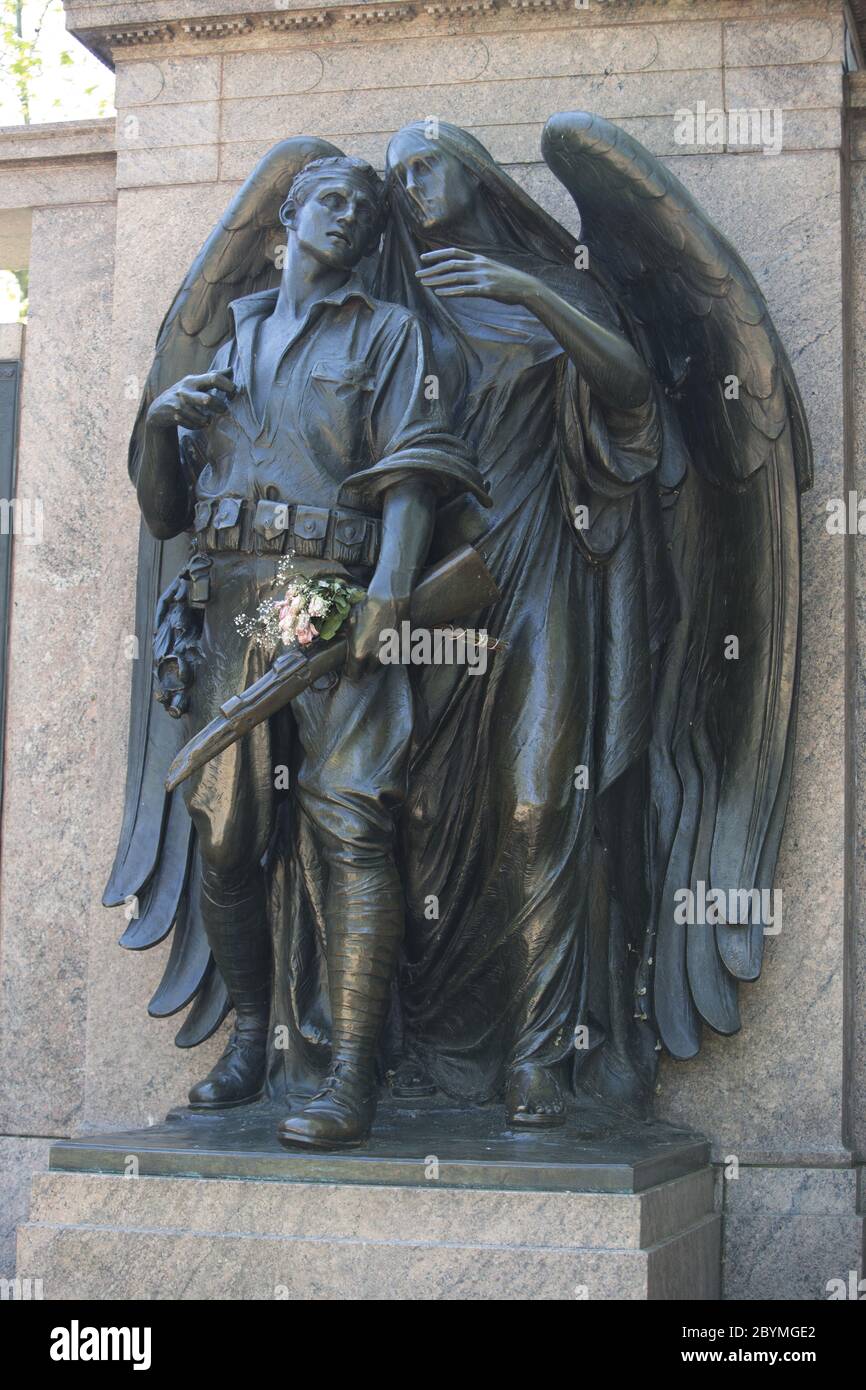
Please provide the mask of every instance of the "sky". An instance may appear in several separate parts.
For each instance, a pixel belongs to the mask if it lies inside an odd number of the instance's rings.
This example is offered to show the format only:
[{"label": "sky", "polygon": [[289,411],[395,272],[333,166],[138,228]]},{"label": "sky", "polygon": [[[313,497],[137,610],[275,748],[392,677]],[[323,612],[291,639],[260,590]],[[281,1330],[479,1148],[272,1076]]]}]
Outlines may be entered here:
[{"label": "sky", "polygon": [[[32,38],[38,26],[40,30],[36,51],[41,59],[41,70],[30,79],[30,119],[32,123],[78,120],[113,115],[114,75],[66,31],[61,0],[26,0],[22,9],[24,38]],[[14,22],[14,3],[10,0],[0,0],[0,128],[24,124],[24,116],[10,64],[16,58],[7,37],[7,27]],[[20,295],[18,283],[9,272],[0,269],[0,322],[16,321],[20,315]]]},{"label": "sky", "polygon": [[[42,19],[38,50],[42,60],[42,73],[34,78],[31,99],[31,121],[38,122],[82,119],[113,114],[114,76],[107,68],[66,31],[61,0],[50,0],[46,8],[45,0],[25,0],[23,11],[24,36],[30,39]],[[12,75],[8,72],[9,48],[5,40],[0,43],[0,126],[20,124],[23,118]],[[2,1],[2,16],[4,28],[14,11],[7,0]],[[72,57],[71,65],[60,58],[64,51]]]}]

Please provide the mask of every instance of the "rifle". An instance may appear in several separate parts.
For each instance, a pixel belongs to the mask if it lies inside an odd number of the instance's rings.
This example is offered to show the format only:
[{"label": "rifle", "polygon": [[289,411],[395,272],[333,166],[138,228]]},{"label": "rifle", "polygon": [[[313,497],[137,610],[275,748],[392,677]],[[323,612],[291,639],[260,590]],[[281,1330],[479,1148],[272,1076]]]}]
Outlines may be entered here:
[{"label": "rifle", "polygon": [[[338,636],[326,643],[313,643],[308,652],[294,648],[279,655],[266,673],[239,695],[232,696],[220,706],[221,714],[187,742],[170,764],[165,782],[166,791],[172,791],[197,770],[295,698],[319,678],[344,666],[348,650],[347,638]],[[480,552],[469,544],[447,556],[423,575],[410,598],[410,621],[418,628],[430,628],[467,617],[499,599],[499,590]]]}]

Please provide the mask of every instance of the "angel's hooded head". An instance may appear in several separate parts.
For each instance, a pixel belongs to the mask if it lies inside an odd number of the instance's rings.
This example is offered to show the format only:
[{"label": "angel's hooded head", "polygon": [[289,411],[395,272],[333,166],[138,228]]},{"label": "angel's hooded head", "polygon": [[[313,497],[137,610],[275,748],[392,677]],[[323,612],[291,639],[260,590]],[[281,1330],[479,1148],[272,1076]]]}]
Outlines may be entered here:
[{"label": "angel's hooded head", "polygon": [[363,160],[348,156],[334,156],[313,160],[295,177],[280,211],[280,219],[290,234],[294,233],[301,244],[317,258],[334,265],[353,267],[376,246],[384,226],[387,206],[385,187],[373,168]]},{"label": "angel's hooded head", "polygon": [[435,135],[430,133],[424,123],[415,122],[401,130],[391,141],[387,153],[388,174],[392,189],[399,189],[403,196],[403,205],[409,219],[421,234],[440,230],[460,223],[478,201],[480,184],[472,169],[440,138],[438,124]]},{"label": "angel's hooded head", "polygon": [[477,138],[445,121],[431,118],[406,125],[390,140],[385,163],[390,215],[372,283],[373,293],[384,301],[402,304],[418,313],[431,328],[441,372],[446,361],[459,376],[461,362],[474,351],[457,320],[458,299],[443,299],[417,279],[420,252],[453,245],[503,261],[543,278],[549,273],[554,280],[566,266],[573,274],[575,238],[556,222],[497,163]]},{"label": "angel's hooded head", "polygon": [[390,141],[386,155],[386,177],[392,213],[388,236],[399,237],[404,228],[419,249],[454,244],[466,247],[474,237],[481,249],[530,253],[546,261],[573,263],[575,239],[550,216],[498,165],[486,148],[474,136],[444,121],[432,118],[407,124]]}]

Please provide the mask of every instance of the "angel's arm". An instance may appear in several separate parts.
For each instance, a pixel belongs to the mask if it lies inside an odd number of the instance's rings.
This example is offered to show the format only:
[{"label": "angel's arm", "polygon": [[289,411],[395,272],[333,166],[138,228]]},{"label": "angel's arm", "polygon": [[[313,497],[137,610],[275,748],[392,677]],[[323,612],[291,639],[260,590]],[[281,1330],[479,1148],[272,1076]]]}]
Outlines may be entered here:
[{"label": "angel's arm", "polygon": [[483,256],[452,247],[422,254],[424,268],[418,272],[419,280],[442,297],[459,296],[476,296],[524,306],[534,314],[560,344],[590,388],[605,403],[623,410],[645,405],[651,389],[651,377],[640,356],[623,335],[600,324],[569,303],[535,276]]},{"label": "angel's arm", "polygon": [[600,324],[561,297],[539,280],[535,280],[524,302],[561,345],[593,393],[607,404],[623,409],[631,409],[646,403],[652,384],[650,374],[640,356],[623,335]]}]

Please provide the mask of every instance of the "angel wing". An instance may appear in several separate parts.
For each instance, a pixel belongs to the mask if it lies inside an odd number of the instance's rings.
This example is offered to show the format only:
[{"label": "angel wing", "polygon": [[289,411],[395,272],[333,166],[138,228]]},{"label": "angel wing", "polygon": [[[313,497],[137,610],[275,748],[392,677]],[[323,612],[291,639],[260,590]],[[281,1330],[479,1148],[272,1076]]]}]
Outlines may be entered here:
[{"label": "angel wing", "polygon": [[[687,463],[680,477],[661,487],[668,542],[679,590],[680,620],[660,655],[649,754],[648,882],[653,906],[635,982],[638,1016],[646,1016],[648,998],[663,1045],[677,1058],[691,1057],[699,1050],[702,1020],[724,1035],[739,1029],[737,981],[756,979],[762,964],[763,924],[738,893],[772,888],[790,781],[799,667],[800,571],[799,491],[812,484],[811,448],[802,399],[761,291],[741,258],[675,176],[632,137],[597,115],[558,113],[546,125],[541,146],[545,160],[578,204],[591,265],[612,285],[663,392],[667,443]],[[722,890],[734,906],[715,927],[686,926],[677,921],[678,890],[702,891]]]},{"label": "angel wing", "polygon": [[[120,943],[133,951],[151,948],[174,930],[166,971],[149,1005],[150,1014],[165,1018],[193,1004],[175,1042],[181,1047],[195,1046],[213,1033],[230,1008],[224,985],[210,955],[197,907],[198,859],[193,828],[180,794],[165,794],[164,774],[183,741],[180,722],[172,719],[154,702],[150,656],[157,599],[188,558],[188,538],[183,535],[168,542],[157,542],[142,524],[139,544],[136,613],[140,658],[135,664],[131,695],[127,777],[123,820],[115,861],[103,900],[106,907],[128,903],[129,924]],[[278,212],[294,177],[310,160],[343,153],[328,142],[307,136],[282,141],[270,150],[237,193],[194,262],[160,327],[152,366],[144,388],[130,442],[128,466],[132,481],[137,479],[145,418],[153,399],[184,375],[206,371],[229,332],[229,304],[235,299],[270,287],[279,279],[269,252],[280,227]]]}]

